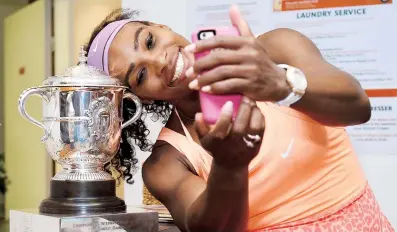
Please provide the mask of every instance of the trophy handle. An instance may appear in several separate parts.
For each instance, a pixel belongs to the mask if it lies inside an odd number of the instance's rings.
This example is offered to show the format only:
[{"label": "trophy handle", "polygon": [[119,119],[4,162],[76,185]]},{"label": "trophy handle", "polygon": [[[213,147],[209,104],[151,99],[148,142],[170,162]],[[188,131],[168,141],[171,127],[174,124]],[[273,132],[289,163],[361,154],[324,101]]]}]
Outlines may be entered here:
[{"label": "trophy handle", "polygon": [[42,142],[47,137],[48,133],[47,129],[45,128],[43,124],[36,120],[27,113],[26,110],[25,106],[27,101],[31,96],[35,95],[39,96],[43,98],[43,92],[41,89],[34,87],[33,88],[25,89],[27,90],[23,91],[19,98],[18,103],[18,108],[21,115],[27,120],[37,126],[44,129],[45,131],[45,135],[42,139]]},{"label": "trophy handle", "polygon": [[133,100],[136,106],[136,111],[134,116],[130,119],[124,123],[122,124],[121,129],[123,129],[128,126],[135,122],[135,121],[139,119],[142,113],[142,105],[140,99],[135,95],[131,93],[125,93],[123,97],[123,99],[126,98]]}]

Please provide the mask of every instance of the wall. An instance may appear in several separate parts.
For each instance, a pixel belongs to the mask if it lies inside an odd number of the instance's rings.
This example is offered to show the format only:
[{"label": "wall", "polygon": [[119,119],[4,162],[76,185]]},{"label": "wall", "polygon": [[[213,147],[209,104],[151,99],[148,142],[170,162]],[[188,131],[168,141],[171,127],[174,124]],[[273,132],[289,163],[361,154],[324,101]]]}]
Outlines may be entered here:
[{"label": "wall", "polygon": [[[22,7],[22,5],[20,4],[0,4],[0,93],[2,93],[4,88],[3,77],[4,79],[4,51],[3,47],[4,41],[4,24],[3,22],[6,17],[13,12],[18,9]],[[0,125],[0,153],[4,152],[4,125]],[[1,94],[0,95],[0,124],[4,124],[3,105],[3,98]]]},{"label": "wall", "polygon": [[[5,151],[6,169],[10,182],[6,196],[6,214],[11,209],[37,208],[42,200],[48,196],[49,190],[49,183],[52,172],[52,162],[40,140],[43,135],[43,130],[22,118],[17,109],[18,98],[22,91],[30,87],[40,85],[49,74],[51,69],[50,60],[50,9],[49,0],[40,0],[27,6],[7,17],[4,23],[5,32],[4,54],[6,58],[4,64],[5,71],[4,78],[4,84],[5,88],[3,93],[5,112]],[[40,98],[34,97],[28,101],[26,109],[33,118],[40,119],[42,111]]]},{"label": "wall", "polygon": [[369,154],[365,155],[359,155],[359,159],[361,163],[365,173],[377,199],[380,205],[381,209],[385,214],[394,228],[397,228],[397,202],[396,198],[397,194],[397,187],[396,182],[393,178],[397,176],[397,155]]},{"label": "wall", "polygon": [[[4,91],[4,51],[3,47],[4,43],[4,19],[10,14],[23,6],[22,2],[17,4],[15,3],[9,3],[5,4],[5,3],[0,4],[0,154],[4,153],[4,99],[2,94]],[[4,195],[0,195],[0,218],[3,218],[5,216],[4,207]]]},{"label": "wall", "polygon": [[71,65],[73,60],[73,50],[72,46],[73,42],[73,17],[72,13],[73,5],[73,1],[65,0],[55,0],[54,3],[54,49],[55,53],[54,60],[54,68],[55,74],[61,73]]},{"label": "wall", "polygon": [[[78,54],[81,45],[83,45],[87,42],[90,37],[91,33],[98,24],[112,11],[121,7],[121,0],[86,0],[82,1],[75,1],[73,15],[74,16],[73,23],[74,33],[73,37],[74,45],[73,43],[74,54]],[[77,62],[77,56],[75,56],[75,62]]]},{"label": "wall", "polygon": [[186,13],[187,5],[187,0],[173,0],[171,5],[169,1],[159,0],[148,0],[144,1],[138,0],[123,0],[122,4],[123,8],[127,8],[133,10],[138,10],[140,13],[139,18],[144,20],[148,20],[157,23],[163,24],[169,26],[174,31],[184,36],[188,36],[187,29],[187,11]]},{"label": "wall", "polygon": [[80,48],[83,45],[87,42],[93,29],[112,11],[121,7],[121,0],[86,0],[82,1],[76,0],[54,0],[54,37],[55,59],[55,73],[60,73],[65,69],[76,64]]}]

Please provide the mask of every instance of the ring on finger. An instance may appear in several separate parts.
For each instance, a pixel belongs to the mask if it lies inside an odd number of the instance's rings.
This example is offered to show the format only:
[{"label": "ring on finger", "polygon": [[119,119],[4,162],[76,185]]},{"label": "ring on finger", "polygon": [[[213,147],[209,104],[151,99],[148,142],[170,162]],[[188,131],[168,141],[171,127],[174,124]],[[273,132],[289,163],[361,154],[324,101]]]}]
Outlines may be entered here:
[{"label": "ring on finger", "polygon": [[254,143],[253,142],[248,140],[244,137],[243,136],[243,141],[244,141],[247,147],[252,148],[254,147]]},{"label": "ring on finger", "polygon": [[256,103],[253,101],[245,97],[245,98],[242,99],[242,102],[251,106],[252,107],[256,106]]},{"label": "ring on finger", "polygon": [[261,136],[257,135],[255,135],[247,134],[247,136],[251,141],[252,139],[253,143],[259,143],[261,140],[262,139]]}]

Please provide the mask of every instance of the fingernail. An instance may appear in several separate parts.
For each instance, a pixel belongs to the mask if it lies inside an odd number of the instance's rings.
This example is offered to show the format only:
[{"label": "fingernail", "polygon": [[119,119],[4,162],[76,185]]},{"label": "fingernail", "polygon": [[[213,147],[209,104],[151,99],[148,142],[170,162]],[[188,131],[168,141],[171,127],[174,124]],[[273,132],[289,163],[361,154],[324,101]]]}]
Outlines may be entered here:
[{"label": "fingernail", "polygon": [[222,108],[222,112],[227,115],[231,115],[233,112],[233,103],[231,101],[227,101],[223,106]]},{"label": "fingernail", "polygon": [[189,88],[191,89],[198,90],[199,88],[198,84],[198,80],[196,79],[192,81],[189,83]]},{"label": "fingernail", "polygon": [[202,87],[201,90],[203,92],[210,92],[211,90],[211,86],[207,86],[209,85]]},{"label": "fingernail", "polygon": [[193,43],[188,45],[183,49],[187,52],[194,52],[194,51],[196,48],[196,44]]},{"label": "fingernail", "polygon": [[196,113],[195,116],[195,121],[199,121],[201,119],[200,116],[201,118],[200,114],[201,113]]},{"label": "fingernail", "polygon": [[187,77],[191,77],[194,76],[194,71],[193,67],[189,67],[191,68],[188,68],[185,74]]}]

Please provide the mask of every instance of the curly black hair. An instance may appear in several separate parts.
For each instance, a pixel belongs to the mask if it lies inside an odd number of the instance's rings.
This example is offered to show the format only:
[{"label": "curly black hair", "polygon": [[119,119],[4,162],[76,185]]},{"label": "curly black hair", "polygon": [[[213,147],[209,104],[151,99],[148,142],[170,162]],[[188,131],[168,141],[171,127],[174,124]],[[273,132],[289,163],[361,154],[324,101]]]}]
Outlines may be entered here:
[{"label": "curly black hair", "polygon": [[[135,148],[133,143],[143,151],[151,151],[153,143],[146,138],[150,133],[144,120],[145,120],[147,114],[154,114],[151,118],[154,122],[161,118],[163,124],[166,123],[172,111],[172,107],[168,102],[162,101],[155,101],[151,103],[143,103],[143,110],[144,112],[136,122],[122,130],[121,142],[119,150],[114,158],[104,166],[107,172],[111,173],[112,169],[118,174],[118,179],[122,178],[129,184],[133,184],[133,176],[137,167],[138,160],[136,158]],[[132,19],[140,14],[139,12],[126,9],[117,9],[107,16],[94,30],[88,42],[85,46],[85,51],[89,51],[90,46],[98,33],[109,24],[116,21],[127,19]],[[133,101],[124,98],[123,103],[123,117],[125,121],[133,117],[136,111],[136,107]],[[136,22],[146,25],[150,22],[137,20]]]}]

